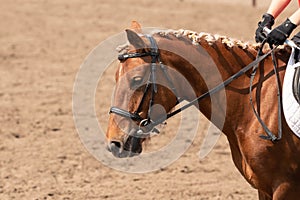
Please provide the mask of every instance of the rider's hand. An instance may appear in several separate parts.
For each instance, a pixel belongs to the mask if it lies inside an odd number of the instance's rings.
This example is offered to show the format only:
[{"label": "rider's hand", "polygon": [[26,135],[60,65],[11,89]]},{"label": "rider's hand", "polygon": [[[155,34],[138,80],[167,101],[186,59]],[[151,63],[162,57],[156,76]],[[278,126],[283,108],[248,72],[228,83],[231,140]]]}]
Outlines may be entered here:
[{"label": "rider's hand", "polygon": [[264,33],[263,28],[266,27],[269,29],[271,29],[271,28],[274,23],[274,17],[270,14],[266,13],[262,16],[262,20],[258,23],[258,27],[255,33],[255,41],[258,42],[262,42],[265,38],[266,40],[267,35]]},{"label": "rider's hand", "polygon": [[292,32],[297,26],[298,25],[293,24],[288,18],[287,20],[277,27],[270,32],[267,37],[267,42],[271,45],[282,45],[285,41],[290,35]]}]

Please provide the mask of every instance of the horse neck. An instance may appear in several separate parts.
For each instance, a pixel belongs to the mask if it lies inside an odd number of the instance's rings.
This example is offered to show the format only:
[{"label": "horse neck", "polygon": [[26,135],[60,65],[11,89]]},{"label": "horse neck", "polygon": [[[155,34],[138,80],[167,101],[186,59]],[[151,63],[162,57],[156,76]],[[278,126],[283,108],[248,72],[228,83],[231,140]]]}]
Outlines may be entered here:
[{"label": "horse neck", "polygon": [[[162,58],[164,63],[174,68],[187,79],[190,85],[192,86],[197,97],[218,85],[231,76],[240,70],[255,59],[257,52],[257,47],[237,40],[233,40],[226,37],[217,36],[203,33],[201,34],[197,34],[193,32],[187,32],[181,31],[180,33],[176,32],[171,33],[161,34],[162,39],[159,46],[166,50],[165,54]],[[201,101],[198,105],[200,110],[208,119],[212,119],[212,112],[216,112],[215,111],[211,103],[225,106],[217,108],[220,116],[215,116],[217,122],[219,118],[224,118],[225,112],[227,113],[228,102],[234,102],[238,105],[246,97],[248,102],[249,97],[244,95],[240,98],[242,93],[248,94],[249,90],[249,76],[245,75],[229,84],[230,88],[238,91],[234,95],[226,90],[226,96],[224,90],[213,95]],[[183,94],[187,100],[192,100],[188,91],[183,87],[181,90],[181,94]],[[266,65],[266,73],[272,69],[271,65]],[[271,63],[269,57],[266,62]],[[182,86],[180,82],[178,87]],[[214,101],[212,97],[215,97],[215,103]]]}]

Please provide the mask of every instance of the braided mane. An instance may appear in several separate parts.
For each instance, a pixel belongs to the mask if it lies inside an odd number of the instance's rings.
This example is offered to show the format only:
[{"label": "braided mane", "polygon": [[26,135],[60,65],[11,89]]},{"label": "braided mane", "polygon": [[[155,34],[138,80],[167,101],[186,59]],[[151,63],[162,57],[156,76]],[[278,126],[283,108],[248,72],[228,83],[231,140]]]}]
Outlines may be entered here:
[{"label": "braided mane", "polygon": [[220,42],[230,48],[237,46],[243,49],[246,49],[251,48],[256,50],[259,48],[259,44],[253,44],[248,42],[244,42],[240,40],[230,38],[230,37],[218,35],[219,34],[213,34],[202,32],[198,33],[193,31],[181,29],[177,30],[171,30],[156,32],[158,34],[163,37],[170,35],[174,35],[175,37],[180,38],[184,37],[189,39],[192,43],[194,45],[201,45],[202,42],[206,42],[210,45],[212,45],[217,42]]}]

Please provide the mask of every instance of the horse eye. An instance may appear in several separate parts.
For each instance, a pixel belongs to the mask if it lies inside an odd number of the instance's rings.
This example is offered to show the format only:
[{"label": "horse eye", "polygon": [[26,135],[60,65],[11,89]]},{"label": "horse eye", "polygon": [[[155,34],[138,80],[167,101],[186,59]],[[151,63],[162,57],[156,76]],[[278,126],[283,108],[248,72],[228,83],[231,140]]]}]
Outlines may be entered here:
[{"label": "horse eye", "polygon": [[143,81],[143,78],[140,76],[136,76],[138,77],[134,77],[131,81],[131,85],[130,83],[131,89],[133,89],[141,85]]}]

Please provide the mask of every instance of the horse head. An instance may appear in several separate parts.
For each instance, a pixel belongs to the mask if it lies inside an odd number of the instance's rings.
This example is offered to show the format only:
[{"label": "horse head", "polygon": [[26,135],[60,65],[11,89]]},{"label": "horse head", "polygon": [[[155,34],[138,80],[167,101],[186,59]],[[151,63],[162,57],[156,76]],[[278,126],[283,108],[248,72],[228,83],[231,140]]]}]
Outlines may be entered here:
[{"label": "horse head", "polygon": [[116,86],[114,96],[113,106],[110,111],[110,116],[108,128],[106,135],[108,144],[108,150],[112,152],[115,157],[129,157],[137,155],[141,153],[143,148],[143,142],[150,138],[150,133],[154,131],[159,132],[154,126],[164,121],[166,114],[176,105],[177,101],[176,96],[172,90],[166,87],[169,76],[165,77],[165,70],[160,61],[160,55],[158,47],[155,40],[149,36],[140,34],[140,27],[137,22],[133,22],[131,29],[126,29],[127,38],[129,42],[128,48],[125,53],[119,55],[119,65],[115,75]]}]

